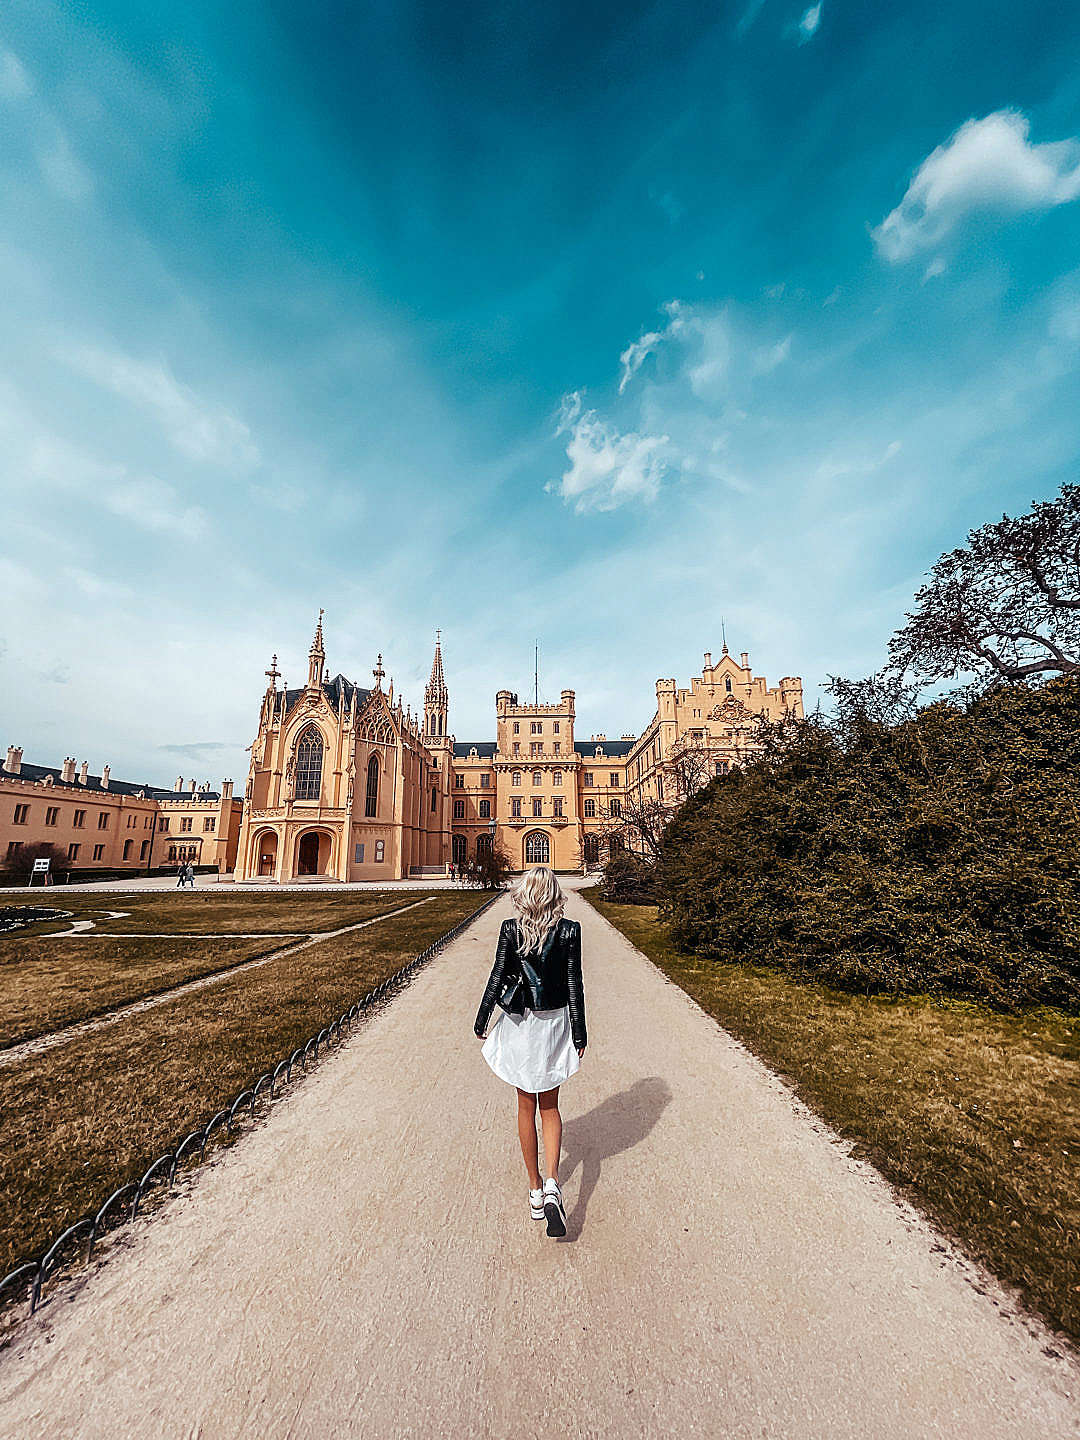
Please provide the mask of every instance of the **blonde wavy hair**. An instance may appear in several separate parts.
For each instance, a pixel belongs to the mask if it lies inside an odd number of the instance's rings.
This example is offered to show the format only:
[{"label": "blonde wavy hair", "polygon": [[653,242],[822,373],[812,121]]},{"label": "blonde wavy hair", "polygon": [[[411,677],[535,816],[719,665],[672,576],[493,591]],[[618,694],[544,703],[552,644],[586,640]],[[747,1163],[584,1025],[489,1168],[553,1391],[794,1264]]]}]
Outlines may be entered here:
[{"label": "blonde wavy hair", "polygon": [[563,916],[565,897],[552,870],[546,867],[536,867],[526,872],[511,890],[511,898],[516,911],[521,953],[526,954],[540,949],[547,935]]}]

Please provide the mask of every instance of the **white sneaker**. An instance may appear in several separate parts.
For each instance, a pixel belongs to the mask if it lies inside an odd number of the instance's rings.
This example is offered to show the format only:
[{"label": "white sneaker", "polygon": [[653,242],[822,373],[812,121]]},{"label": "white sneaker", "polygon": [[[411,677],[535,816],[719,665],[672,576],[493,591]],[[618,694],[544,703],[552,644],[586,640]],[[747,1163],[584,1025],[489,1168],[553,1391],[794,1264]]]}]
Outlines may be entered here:
[{"label": "white sneaker", "polygon": [[544,1180],[543,1191],[543,1207],[547,1222],[547,1233],[549,1237],[561,1238],[566,1235],[565,1211],[560,1188],[557,1181],[550,1177]]},{"label": "white sneaker", "polygon": [[533,1220],[541,1220],[545,1218],[544,1201],[544,1193],[542,1188],[529,1191],[530,1215]]}]

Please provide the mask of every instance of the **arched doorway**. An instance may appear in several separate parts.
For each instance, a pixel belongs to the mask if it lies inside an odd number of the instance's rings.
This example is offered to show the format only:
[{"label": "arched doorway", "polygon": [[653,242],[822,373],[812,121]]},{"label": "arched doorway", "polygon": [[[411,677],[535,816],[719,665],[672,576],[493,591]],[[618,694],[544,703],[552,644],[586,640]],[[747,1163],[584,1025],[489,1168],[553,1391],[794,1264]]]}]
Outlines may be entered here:
[{"label": "arched doorway", "polygon": [[323,832],[309,831],[301,835],[297,843],[296,856],[296,872],[297,877],[328,874],[330,869],[330,858],[331,846],[330,837]]},{"label": "arched doorway", "polygon": [[456,834],[452,836],[452,857],[454,865],[460,865],[464,863],[467,857],[467,840],[465,836]]},{"label": "arched doorway", "polygon": [[256,836],[253,848],[253,870],[256,875],[263,878],[271,878],[275,875],[277,867],[278,837],[274,831],[264,831]]},{"label": "arched doorway", "polygon": [[525,865],[548,865],[550,861],[550,845],[549,836],[544,831],[532,831],[525,837],[524,850]]},{"label": "arched doorway", "polygon": [[583,841],[584,857],[586,865],[596,865],[599,860],[600,844],[599,837],[594,834],[586,834]]}]

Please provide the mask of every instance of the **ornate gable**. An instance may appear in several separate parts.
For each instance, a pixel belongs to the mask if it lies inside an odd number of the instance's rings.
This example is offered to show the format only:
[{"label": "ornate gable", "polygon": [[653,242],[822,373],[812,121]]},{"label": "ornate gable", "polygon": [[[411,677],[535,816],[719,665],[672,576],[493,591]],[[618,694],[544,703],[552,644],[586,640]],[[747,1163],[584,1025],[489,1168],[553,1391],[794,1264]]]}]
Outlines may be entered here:
[{"label": "ornate gable", "polygon": [[399,733],[384,696],[381,691],[374,691],[357,718],[357,734],[360,739],[373,743],[396,744],[399,739]]}]

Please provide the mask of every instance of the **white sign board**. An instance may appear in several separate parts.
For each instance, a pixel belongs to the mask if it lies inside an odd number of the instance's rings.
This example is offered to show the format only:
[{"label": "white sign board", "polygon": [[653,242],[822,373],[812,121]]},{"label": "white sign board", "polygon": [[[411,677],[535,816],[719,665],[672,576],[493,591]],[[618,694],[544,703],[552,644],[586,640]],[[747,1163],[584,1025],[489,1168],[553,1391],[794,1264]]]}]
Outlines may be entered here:
[{"label": "white sign board", "polygon": [[31,885],[36,877],[41,876],[46,885],[51,883],[50,868],[51,861],[49,857],[34,858],[30,881]]}]

